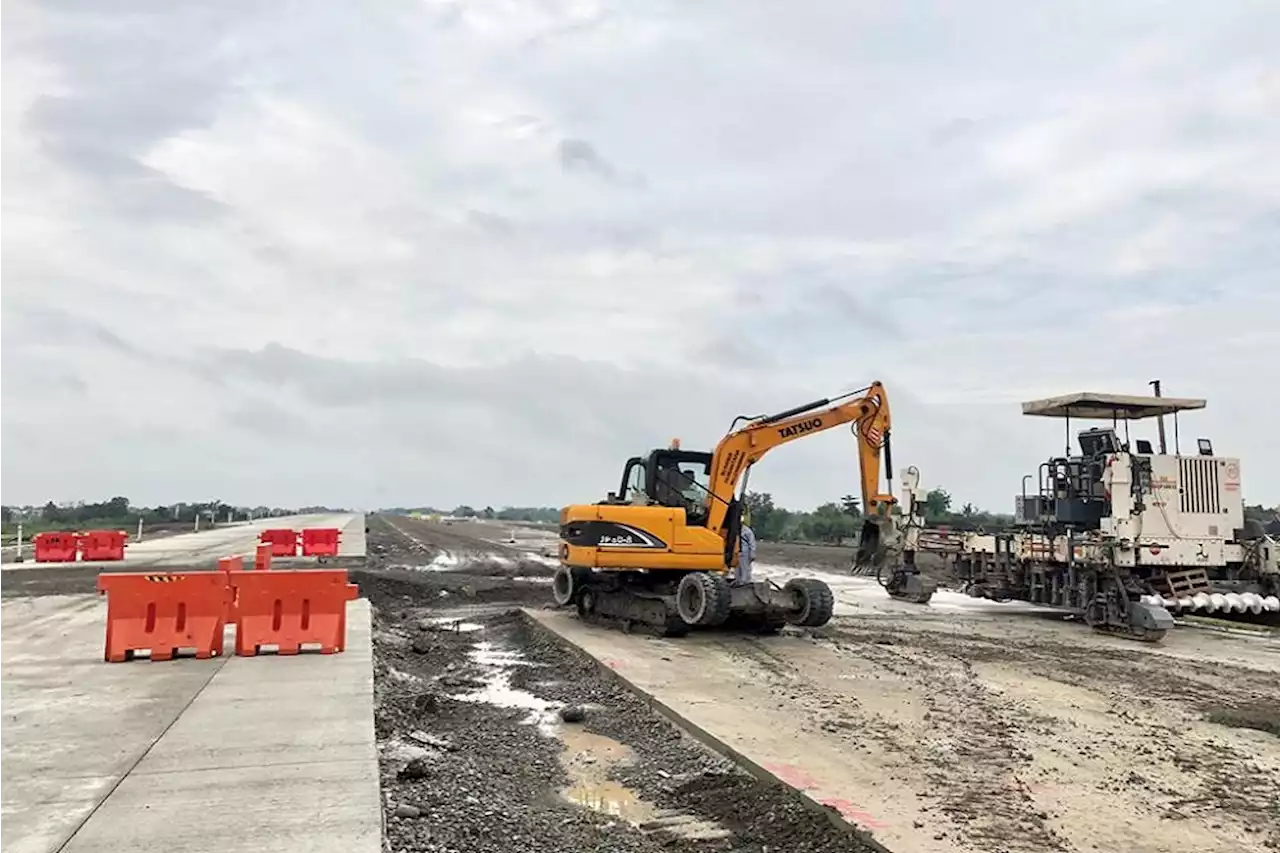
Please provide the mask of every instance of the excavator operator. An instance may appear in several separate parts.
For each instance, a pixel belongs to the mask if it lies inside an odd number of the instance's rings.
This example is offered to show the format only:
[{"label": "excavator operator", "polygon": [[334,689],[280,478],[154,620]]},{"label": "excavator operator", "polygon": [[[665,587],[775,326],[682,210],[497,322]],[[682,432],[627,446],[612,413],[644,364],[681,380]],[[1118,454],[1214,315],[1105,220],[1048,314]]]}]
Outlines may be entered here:
[{"label": "excavator operator", "polygon": [[660,505],[685,509],[689,523],[699,524],[705,521],[707,493],[697,482],[695,475],[680,468],[675,460],[668,459],[662,462],[656,473],[655,496]]}]

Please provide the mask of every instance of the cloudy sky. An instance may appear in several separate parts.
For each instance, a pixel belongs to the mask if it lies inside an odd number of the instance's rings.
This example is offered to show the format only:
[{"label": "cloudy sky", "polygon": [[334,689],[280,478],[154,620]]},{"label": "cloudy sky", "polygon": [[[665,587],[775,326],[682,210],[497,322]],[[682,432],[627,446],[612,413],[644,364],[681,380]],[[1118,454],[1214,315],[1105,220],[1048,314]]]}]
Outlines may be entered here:
[{"label": "cloudy sky", "polygon": [[[1018,401],[1082,389],[1140,393],[1157,377],[1170,395],[1208,397],[1209,408],[1182,421],[1183,441],[1210,434],[1220,453],[1240,455],[1248,500],[1280,503],[1280,157],[1280,5],[1273,2],[752,2],[559,2],[555,0],[226,2],[3,2],[3,497],[6,504],[126,495],[139,504],[201,498],[272,504],[559,504],[603,498],[627,457],[680,436],[686,446],[712,445],[737,414],[759,414],[882,379],[893,398],[895,457],[963,501],[1008,510],[1022,474],[1062,447],[1062,423],[1021,417]],[[857,489],[852,438],[841,429],[775,452],[751,480],[790,506],[809,506]]]}]

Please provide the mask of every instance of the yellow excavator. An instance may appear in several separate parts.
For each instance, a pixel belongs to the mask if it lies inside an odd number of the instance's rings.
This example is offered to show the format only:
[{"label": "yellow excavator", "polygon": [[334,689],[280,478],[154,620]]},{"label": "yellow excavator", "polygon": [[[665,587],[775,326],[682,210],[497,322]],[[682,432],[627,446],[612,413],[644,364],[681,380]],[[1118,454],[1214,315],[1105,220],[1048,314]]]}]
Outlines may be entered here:
[{"label": "yellow excavator", "polygon": [[[553,579],[553,599],[561,606],[574,606],[583,620],[620,623],[625,630],[644,624],[667,636],[728,624],[772,634],[786,624],[816,628],[829,622],[833,608],[833,594],[825,581],[796,577],[780,587],[768,580],[734,584],[750,467],[775,447],[848,423],[858,443],[864,523],[853,569],[872,567],[891,596],[926,603],[934,589],[903,556],[903,519],[915,517],[913,507],[904,516],[892,491],[889,401],[884,386],[878,381],[863,389],[801,405],[773,415],[737,419],[712,452],[683,450],[678,443],[626,461],[619,490],[598,503],[566,506],[561,512],[559,553],[561,564]],[[889,489],[880,491],[881,459]]]}]

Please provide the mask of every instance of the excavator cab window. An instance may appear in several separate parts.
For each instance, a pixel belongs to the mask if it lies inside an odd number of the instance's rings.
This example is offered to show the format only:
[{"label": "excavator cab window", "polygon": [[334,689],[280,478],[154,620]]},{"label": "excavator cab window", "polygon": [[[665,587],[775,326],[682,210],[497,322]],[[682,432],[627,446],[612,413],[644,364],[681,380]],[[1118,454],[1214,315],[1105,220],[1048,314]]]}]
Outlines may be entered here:
[{"label": "excavator cab window", "polygon": [[688,524],[705,524],[708,516],[708,503],[710,499],[710,472],[712,457],[711,453],[675,450],[656,450],[650,456],[648,467],[649,496],[654,502],[663,506],[682,508],[686,509],[686,516]]},{"label": "excavator cab window", "polygon": [[629,503],[648,502],[648,492],[645,466],[641,460],[637,460],[637,464],[628,468],[628,478],[624,484],[623,499]]},{"label": "excavator cab window", "polygon": [[646,458],[642,457],[632,457],[626,463],[618,493],[611,496],[616,503],[622,504],[647,503],[650,498],[648,486]]}]

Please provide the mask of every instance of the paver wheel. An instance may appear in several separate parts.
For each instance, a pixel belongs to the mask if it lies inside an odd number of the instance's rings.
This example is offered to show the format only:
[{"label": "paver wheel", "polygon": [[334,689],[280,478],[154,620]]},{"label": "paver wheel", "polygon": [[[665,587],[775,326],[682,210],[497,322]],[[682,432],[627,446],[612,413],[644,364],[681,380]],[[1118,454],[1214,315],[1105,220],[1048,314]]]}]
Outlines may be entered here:
[{"label": "paver wheel", "polygon": [[794,609],[787,613],[787,621],[791,624],[804,627],[818,627],[826,624],[832,616],[834,604],[834,597],[828,585],[820,580],[809,578],[799,578],[790,580],[784,585],[784,589],[791,594],[795,605]]},{"label": "paver wheel", "polygon": [[719,573],[693,572],[684,576],[677,587],[676,600],[678,615],[684,623],[691,626],[710,627],[722,624],[729,617],[731,606],[731,593],[727,580]]}]

